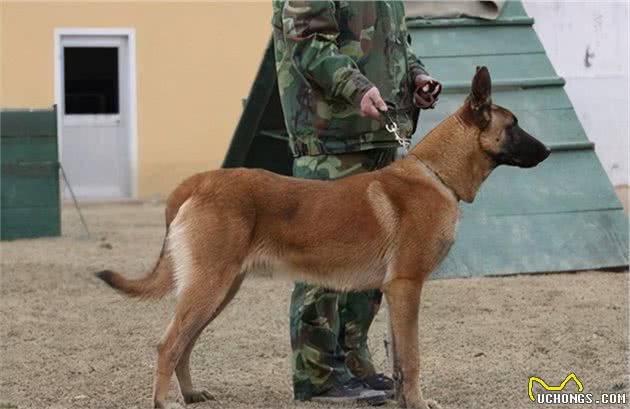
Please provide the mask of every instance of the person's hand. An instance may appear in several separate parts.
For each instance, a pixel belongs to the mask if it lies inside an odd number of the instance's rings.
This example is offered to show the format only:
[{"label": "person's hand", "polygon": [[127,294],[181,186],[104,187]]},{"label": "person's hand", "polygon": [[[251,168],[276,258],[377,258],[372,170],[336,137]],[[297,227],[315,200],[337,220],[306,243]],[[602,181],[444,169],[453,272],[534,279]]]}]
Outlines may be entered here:
[{"label": "person's hand", "polygon": [[377,87],[373,87],[365,93],[360,102],[360,112],[361,116],[366,116],[378,120],[380,115],[379,111],[387,111],[387,106],[384,100],[383,100]]},{"label": "person's hand", "polygon": [[433,78],[425,74],[421,74],[415,77],[415,86],[416,88],[414,92],[414,104],[421,109],[433,109],[438,101],[442,88],[441,84]]}]

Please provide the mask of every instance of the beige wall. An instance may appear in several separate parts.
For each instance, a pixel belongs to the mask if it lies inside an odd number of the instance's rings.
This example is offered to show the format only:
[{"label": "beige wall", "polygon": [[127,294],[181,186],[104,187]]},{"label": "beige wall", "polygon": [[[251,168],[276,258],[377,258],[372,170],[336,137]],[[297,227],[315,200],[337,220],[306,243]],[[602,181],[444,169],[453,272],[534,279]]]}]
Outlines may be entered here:
[{"label": "beige wall", "polygon": [[8,2],[0,0],[1,26],[0,107],[46,107],[54,104],[54,29],[64,27],[128,27],[136,29],[138,125],[138,197],[156,194],[167,194],[179,181],[192,173],[220,166],[242,109],[241,101],[248,93],[270,34],[271,2],[196,2],[192,3],[166,2]]}]

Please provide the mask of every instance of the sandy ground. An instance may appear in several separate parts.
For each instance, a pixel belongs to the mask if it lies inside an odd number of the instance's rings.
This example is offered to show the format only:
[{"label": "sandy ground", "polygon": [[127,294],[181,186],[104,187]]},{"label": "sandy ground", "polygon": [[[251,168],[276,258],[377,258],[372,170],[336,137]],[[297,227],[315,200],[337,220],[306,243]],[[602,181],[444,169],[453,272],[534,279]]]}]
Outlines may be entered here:
[{"label": "sandy ground", "polygon": [[[161,204],[88,205],[84,210],[94,237],[90,240],[83,237],[77,215],[70,206],[63,210],[64,237],[2,243],[1,321],[0,408],[149,408],[156,346],[173,310],[173,296],[156,303],[127,300],[95,279],[92,272],[108,267],[139,275],[150,268],[158,255],[163,233]],[[571,372],[576,372],[588,393],[627,392],[630,385],[628,373],[628,274],[616,272],[587,272],[579,273],[493,278],[434,280],[426,285],[422,305],[421,342],[424,393],[446,408],[522,408],[539,406],[527,400],[527,380],[533,374],[556,386]],[[287,315],[291,283],[251,276],[226,311],[206,329],[194,352],[192,370],[196,386],[208,388],[218,400],[198,405],[194,408],[319,408],[323,405],[292,402]],[[371,346],[377,366],[387,369],[384,347],[385,315],[382,310],[371,331]],[[559,407],[587,407],[616,408],[622,405],[554,406]],[[172,397],[178,398],[173,382]]]}]

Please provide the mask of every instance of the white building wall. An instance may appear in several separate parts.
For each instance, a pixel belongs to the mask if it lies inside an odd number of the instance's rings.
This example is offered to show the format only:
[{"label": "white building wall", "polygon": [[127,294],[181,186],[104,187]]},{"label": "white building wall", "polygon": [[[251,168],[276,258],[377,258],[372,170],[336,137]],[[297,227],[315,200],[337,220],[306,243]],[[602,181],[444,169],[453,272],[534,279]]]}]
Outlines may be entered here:
[{"label": "white building wall", "polygon": [[544,46],[558,74],[566,79],[566,90],[576,110],[578,116],[588,136],[595,144],[596,152],[614,186],[628,184],[629,160],[629,128],[628,35],[629,6],[627,1],[612,1],[582,2],[562,0],[540,1],[524,0],[524,5],[529,15],[535,19],[534,27]]}]

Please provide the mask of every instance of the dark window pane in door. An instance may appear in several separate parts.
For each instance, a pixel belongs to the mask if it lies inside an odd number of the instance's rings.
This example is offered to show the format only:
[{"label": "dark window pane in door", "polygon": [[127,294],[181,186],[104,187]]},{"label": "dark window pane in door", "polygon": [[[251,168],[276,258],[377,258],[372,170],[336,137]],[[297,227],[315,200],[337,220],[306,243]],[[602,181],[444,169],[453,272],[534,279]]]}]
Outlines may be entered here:
[{"label": "dark window pane in door", "polygon": [[119,114],[119,87],[118,64],[118,49],[114,47],[100,47],[96,48],[82,47],[64,47],[64,54],[65,114]]}]

